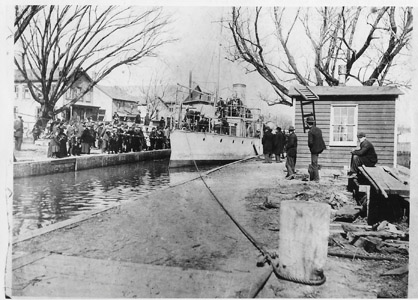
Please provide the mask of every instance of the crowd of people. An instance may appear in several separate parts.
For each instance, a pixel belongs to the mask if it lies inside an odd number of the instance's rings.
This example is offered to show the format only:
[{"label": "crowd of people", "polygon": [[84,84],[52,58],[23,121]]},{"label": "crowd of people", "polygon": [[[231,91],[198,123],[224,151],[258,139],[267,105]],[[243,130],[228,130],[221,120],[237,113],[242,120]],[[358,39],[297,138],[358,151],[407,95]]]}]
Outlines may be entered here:
[{"label": "crowd of people", "polygon": [[[296,165],[298,141],[294,126],[290,126],[288,130],[288,134],[282,132],[280,127],[277,127],[274,134],[272,128],[265,126],[262,140],[265,163],[271,163],[273,154],[274,154],[277,162],[281,162],[284,152],[286,155],[286,168],[287,172],[286,179],[291,180],[295,178],[296,174],[295,165]],[[319,182],[319,155],[327,148],[323,138],[321,129],[316,126],[316,121],[311,115],[306,119],[306,123],[309,129],[308,136],[308,145],[311,155],[311,162],[308,167],[309,179],[311,181]],[[357,135],[359,144],[357,148],[351,150],[351,155],[350,170],[348,174],[351,177],[356,177],[359,171],[359,166],[364,165],[370,167],[375,166],[378,160],[376,152],[372,143],[366,139],[366,134],[360,131]]]},{"label": "crowd of people", "polygon": [[[101,153],[122,153],[164,149],[170,148],[170,129],[162,117],[157,126],[144,126],[144,133],[140,118],[130,125],[126,122],[120,122],[118,118],[114,118],[112,122],[108,121],[104,122],[93,121],[91,117],[85,121],[76,121],[64,122],[58,119],[49,121],[43,132],[42,123],[39,119],[35,124],[32,131],[34,142],[41,137],[49,138],[47,157],[59,158],[84,154],[90,154],[92,148],[100,149]],[[287,133],[278,127],[274,130],[268,126],[264,126],[262,141],[265,163],[272,163],[272,156],[278,164],[286,157],[287,179],[294,179],[296,174],[295,168],[297,155],[297,139],[294,126],[290,126]],[[322,131],[317,127],[314,117],[309,117],[306,121],[309,128],[308,137],[308,145],[311,155],[311,163],[308,167],[309,179],[315,181],[319,181],[319,166],[318,162],[319,156],[326,148],[322,135]],[[374,166],[378,160],[373,144],[366,139],[365,133],[359,131],[358,136],[359,146],[351,151],[350,176],[356,176],[360,165]],[[14,124],[15,149],[20,151],[23,137],[23,118],[19,115]],[[205,123],[196,123],[202,131],[206,131],[209,125]],[[186,115],[182,125],[190,125],[190,116]],[[203,115],[200,120],[206,121]]]},{"label": "crowd of people", "polygon": [[[58,119],[49,121],[43,133],[44,138],[49,138],[49,143],[47,157],[60,158],[70,156],[78,156],[82,154],[90,154],[92,149],[100,149],[101,153],[107,153],[111,154],[118,153],[137,152],[141,151],[165,149],[170,147],[169,137],[170,129],[160,122],[158,126],[145,126],[145,133],[142,125],[138,123],[131,124],[114,120],[105,122],[94,121],[90,118],[86,121],[76,121],[64,122]],[[32,132],[35,140],[41,136],[40,124],[36,123]]]}]

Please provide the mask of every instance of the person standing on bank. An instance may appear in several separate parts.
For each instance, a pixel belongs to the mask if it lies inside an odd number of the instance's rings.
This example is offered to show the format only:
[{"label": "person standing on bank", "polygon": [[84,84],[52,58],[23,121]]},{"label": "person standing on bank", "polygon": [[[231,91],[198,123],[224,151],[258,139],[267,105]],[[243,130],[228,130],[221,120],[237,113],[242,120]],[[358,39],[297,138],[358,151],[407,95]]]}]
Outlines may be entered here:
[{"label": "person standing on bank", "polygon": [[322,130],[316,127],[316,123],[315,119],[311,116],[309,116],[306,121],[309,127],[308,138],[308,146],[310,150],[311,154],[311,163],[308,168],[309,176],[310,180],[318,182],[319,180],[319,171],[318,158],[321,153],[326,149],[326,146],[322,136]]},{"label": "person standing on bank", "polygon": [[14,122],[14,130],[15,146],[15,150],[20,151],[23,139],[24,125],[23,121],[22,116],[19,115],[17,119]]},{"label": "person standing on bank", "polygon": [[276,129],[276,133],[274,135],[274,151],[276,163],[278,163],[282,162],[281,159],[283,152],[285,141],[285,136],[283,132],[281,131],[281,127],[277,127]]},{"label": "person standing on bank", "polygon": [[362,164],[368,167],[374,167],[378,161],[377,155],[375,149],[373,145],[370,141],[366,139],[366,133],[360,132],[356,135],[360,143],[359,148],[353,149],[351,152],[352,155],[351,160],[349,176],[355,176],[358,174],[359,168]]},{"label": "person standing on bank", "polygon": [[266,127],[264,134],[262,138],[263,152],[265,159],[264,163],[272,163],[271,156],[273,152],[274,142],[274,135],[272,134],[272,130],[270,127]]},{"label": "person standing on bank", "polygon": [[286,164],[287,174],[286,179],[291,180],[295,178],[295,167],[297,155],[297,137],[295,133],[295,129],[292,125],[289,128],[289,134],[285,148],[286,152]]}]

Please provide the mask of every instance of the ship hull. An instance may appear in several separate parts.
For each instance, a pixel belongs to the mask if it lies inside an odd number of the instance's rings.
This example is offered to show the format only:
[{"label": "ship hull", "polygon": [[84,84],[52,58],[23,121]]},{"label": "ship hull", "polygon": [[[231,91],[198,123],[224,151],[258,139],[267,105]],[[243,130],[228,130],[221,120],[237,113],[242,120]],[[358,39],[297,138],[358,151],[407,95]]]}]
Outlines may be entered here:
[{"label": "ship hull", "polygon": [[239,160],[251,157],[261,153],[261,140],[258,138],[232,136],[203,132],[195,132],[179,130],[174,130],[170,136],[171,151],[170,162],[170,167],[177,167],[193,165],[195,161],[198,165],[205,164],[225,163]]}]

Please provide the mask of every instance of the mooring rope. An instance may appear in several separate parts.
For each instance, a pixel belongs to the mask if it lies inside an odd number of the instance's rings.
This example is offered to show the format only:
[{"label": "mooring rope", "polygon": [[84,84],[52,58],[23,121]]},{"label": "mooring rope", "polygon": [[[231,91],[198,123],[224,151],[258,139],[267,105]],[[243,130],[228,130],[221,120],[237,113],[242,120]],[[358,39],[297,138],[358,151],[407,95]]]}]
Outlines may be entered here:
[{"label": "mooring rope", "polygon": [[270,264],[274,272],[277,277],[282,279],[298,283],[310,285],[321,285],[326,282],[326,278],[322,270],[318,270],[316,275],[321,279],[313,280],[308,280],[296,278],[285,274],[281,274],[278,269],[271,254],[234,218],[219,199],[208,185],[204,179],[197,165],[196,161],[193,157],[191,150],[190,144],[186,133],[185,132],[187,142],[194,165],[198,173],[200,179],[201,179],[205,186],[216,201],[227,215],[244,235],[261,253],[265,258],[266,262]]}]

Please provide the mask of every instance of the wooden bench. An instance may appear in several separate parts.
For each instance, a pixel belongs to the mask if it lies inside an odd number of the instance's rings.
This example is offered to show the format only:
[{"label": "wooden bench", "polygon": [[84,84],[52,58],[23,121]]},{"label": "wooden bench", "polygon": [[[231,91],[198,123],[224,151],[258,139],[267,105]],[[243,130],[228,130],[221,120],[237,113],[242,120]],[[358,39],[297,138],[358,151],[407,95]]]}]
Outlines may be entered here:
[{"label": "wooden bench", "polygon": [[[409,200],[410,190],[409,185],[404,182],[392,172],[391,168],[384,166],[368,167],[362,166],[360,167],[359,180],[361,183],[370,185],[373,189],[368,200],[367,218],[369,224],[373,224],[382,220],[390,219],[393,216],[398,216],[400,211],[406,208],[408,217],[409,219]],[[403,204],[405,200],[407,205]]]},{"label": "wooden bench", "polygon": [[409,194],[410,190],[408,185],[405,184],[391,172],[389,168],[380,166],[372,167],[361,166],[360,169],[361,172],[375,189],[381,193],[386,199],[391,195],[398,195],[409,199]]}]

